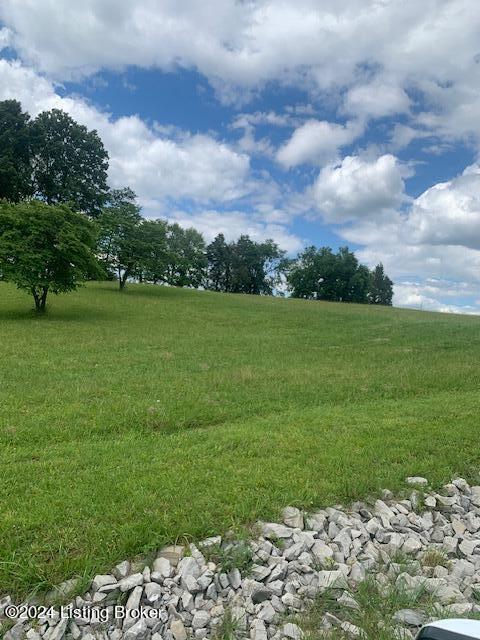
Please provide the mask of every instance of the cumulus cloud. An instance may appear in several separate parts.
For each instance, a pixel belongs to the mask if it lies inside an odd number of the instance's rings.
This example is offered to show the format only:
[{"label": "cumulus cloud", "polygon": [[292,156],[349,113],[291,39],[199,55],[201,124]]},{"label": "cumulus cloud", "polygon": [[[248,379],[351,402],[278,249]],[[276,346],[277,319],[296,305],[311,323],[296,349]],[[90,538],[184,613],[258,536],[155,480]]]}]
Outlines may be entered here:
[{"label": "cumulus cloud", "polygon": [[311,119],[296,129],[289,140],[279,149],[276,155],[277,161],[286,168],[307,163],[323,164],[334,159],[337,155],[340,148],[350,143],[361,134],[363,127],[357,122],[349,122],[345,125]]},{"label": "cumulus cloud", "polygon": [[[81,5],[64,0],[53,3],[49,0],[2,0],[0,17],[14,32],[15,45],[27,58],[53,73],[85,72],[104,66],[131,64],[169,68],[176,65],[195,66],[205,75],[230,80],[250,84],[283,76],[286,72],[309,65],[324,75],[317,80],[323,84],[335,83],[335,77],[343,81],[355,76],[360,62],[376,63],[395,71],[394,78],[430,69],[428,76],[446,74],[469,61],[469,52],[476,53],[477,23],[476,0],[427,0],[427,5],[409,0],[402,3],[379,3],[374,0],[326,1],[321,6],[314,0],[260,0],[254,3],[241,3],[230,0],[211,0],[208,11],[194,0],[178,3],[167,0],[85,0]],[[462,32],[462,47],[458,47],[458,32]]]},{"label": "cumulus cloud", "polygon": [[191,198],[200,202],[228,202],[239,198],[248,194],[248,184],[249,160],[247,155],[237,153],[224,144],[220,143],[208,136],[202,135],[186,136],[179,140],[162,139],[153,135],[142,121],[136,117],[118,119],[104,139],[112,154],[110,176],[114,185],[130,184],[140,194],[155,198]]},{"label": "cumulus cloud", "polygon": [[394,288],[394,295],[393,302],[395,306],[415,308],[422,310],[435,311],[447,313],[459,313],[476,315],[480,313],[480,305],[466,302],[460,303],[445,302],[442,298],[461,297],[468,289],[468,295],[475,295],[479,292],[473,290],[467,283],[461,283],[438,281],[428,279],[424,282],[413,282],[409,281],[397,283]]},{"label": "cumulus cloud", "polygon": [[[385,266],[387,271],[395,280],[400,281],[406,278],[417,277],[423,279],[431,277],[456,281],[466,281],[478,287],[480,283],[480,252],[460,246],[450,245],[438,245],[416,244],[414,238],[409,235],[403,227],[396,228],[392,225],[389,229],[391,233],[378,231],[373,242],[366,242],[362,249],[357,251],[359,258],[371,266],[381,261]],[[357,237],[357,229],[355,225],[340,232],[342,236],[349,242],[355,242]],[[362,239],[366,241],[365,232]]]},{"label": "cumulus cloud", "polygon": [[160,201],[166,198],[190,198],[199,202],[228,202],[247,195],[253,188],[249,175],[250,165],[248,156],[207,135],[191,135],[185,132],[173,138],[162,136],[137,116],[123,117],[115,120],[106,113],[100,111],[81,98],[60,96],[51,82],[20,63],[0,59],[0,99],[15,98],[21,101],[24,108],[34,115],[45,109],[60,108],[71,114],[73,118],[91,128],[97,129],[110,155],[109,178],[112,186],[130,185],[143,201]]},{"label": "cumulus cloud", "polygon": [[402,171],[396,158],[389,153],[376,159],[371,160],[357,156],[347,156],[339,164],[328,166],[322,169],[313,187],[312,192],[317,206],[325,220],[329,222],[339,223],[369,217],[378,217],[391,211],[401,203],[404,196],[404,182],[402,176]]},{"label": "cumulus cloud", "polygon": [[386,218],[358,220],[339,231],[347,241],[365,245],[360,254],[370,263],[381,261],[387,264],[392,273],[401,277],[412,275],[432,276],[442,279],[456,278],[460,281],[480,283],[480,167],[475,164],[468,167],[458,176],[447,182],[434,185],[426,190],[410,203],[410,207],[404,212],[397,211]]},{"label": "cumulus cloud", "polygon": [[348,113],[367,119],[372,118],[378,118],[408,112],[410,105],[410,100],[404,89],[393,81],[388,81],[379,77],[370,82],[352,87],[347,93],[344,100],[344,110]]},{"label": "cumulus cloud", "polygon": [[283,128],[300,127],[302,123],[302,117],[305,113],[294,115],[291,109],[287,107],[284,113],[277,113],[273,111],[264,112],[258,111],[251,113],[246,112],[240,114],[235,117],[230,127],[233,130],[243,130],[243,134],[238,143],[238,148],[243,151],[252,155],[262,155],[273,159],[277,153],[274,146],[268,137],[265,136],[258,138],[256,132],[256,127]]},{"label": "cumulus cloud", "polygon": [[458,245],[474,249],[480,250],[480,167],[478,163],[466,168],[462,175],[447,182],[437,184],[428,189],[414,201],[408,220],[408,227],[416,241],[423,244],[442,245]]},{"label": "cumulus cloud", "polygon": [[317,0],[260,0],[248,3],[231,0],[210,0],[208,7],[191,0],[180,3],[167,0],[87,0],[79,4],[66,0],[3,0],[0,6],[0,19],[9,30],[8,38],[24,60],[59,79],[76,77],[103,69],[133,65],[171,70],[179,67],[196,69],[229,97],[238,95],[235,87],[249,91],[274,81],[308,88],[312,96],[323,90],[338,95],[339,105],[345,95],[345,108],[357,117],[376,117],[409,111],[409,93],[428,106],[420,117],[424,125],[454,136],[478,136],[478,126],[480,66],[477,59],[480,16],[476,0],[435,0],[395,2],[379,2],[375,0],[329,0],[319,4]]},{"label": "cumulus cloud", "polygon": [[[360,260],[372,267],[382,261],[387,272],[397,284],[407,279],[418,278],[422,282],[428,278],[448,279],[452,281],[465,281],[478,290],[480,283],[480,252],[462,247],[449,245],[437,245],[417,244],[398,228],[391,226],[389,237],[387,229],[383,234],[379,232],[371,242],[367,242],[356,252]],[[349,242],[355,242],[360,240],[357,234],[357,230],[354,226],[340,232],[341,236]],[[362,240],[367,240],[364,233]]]},{"label": "cumulus cloud", "polygon": [[361,219],[339,229],[340,235],[349,242],[361,245],[358,254],[360,259],[371,266],[381,262],[395,282],[395,304],[433,310],[469,313],[480,313],[480,303],[478,293],[480,285],[480,167],[476,164],[468,167],[458,176],[449,181],[433,185],[413,200],[405,211],[397,211],[385,217]]}]

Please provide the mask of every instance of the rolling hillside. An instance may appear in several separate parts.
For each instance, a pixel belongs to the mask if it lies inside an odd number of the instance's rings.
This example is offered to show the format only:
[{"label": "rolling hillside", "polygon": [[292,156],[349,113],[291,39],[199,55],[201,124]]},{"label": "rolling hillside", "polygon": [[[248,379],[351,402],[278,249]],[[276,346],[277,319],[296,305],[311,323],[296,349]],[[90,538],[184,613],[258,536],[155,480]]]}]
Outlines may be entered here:
[{"label": "rolling hillside", "polygon": [[103,571],[118,561],[183,536],[192,539],[276,515],[287,503],[305,507],[366,495],[384,487],[399,488],[406,475],[424,475],[438,484],[459,472],[472,479],[479,462],[478,438],[480,318],[437,314],[387,308],[210,293],[137,284],[120,294],[113,283],[97,283],[67,296],[51,299],[48,315],[38,318],[28,311],[30,299],[7,284],[0,284],[0,470],[0,592],[24,594],[35,587],[46,588],[69,577]]}]

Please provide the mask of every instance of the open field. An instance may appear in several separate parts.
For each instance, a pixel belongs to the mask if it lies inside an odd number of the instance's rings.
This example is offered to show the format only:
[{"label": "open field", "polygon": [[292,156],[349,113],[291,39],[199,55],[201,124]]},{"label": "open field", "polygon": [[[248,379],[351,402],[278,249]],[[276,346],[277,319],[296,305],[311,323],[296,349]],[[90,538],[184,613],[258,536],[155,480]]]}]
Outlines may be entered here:
[{"label": "open field", "polygon": [[200,537],[263,518],[275,517],[286,504],[308,507],[369,494],[385,487],[400,488],[406,475],[424,475],[437,484],[457,473],[477,478],[480,455],[478,444],[480,361],[480,318],[433,314],[385,308],[230,295],[137,285],[120,294],[113,283],[90,284],[77,293],[52,299],[46,317],[33,317],[28,296],[0,283],[0,592],[24,594],[37,586],[46,587],[71,576],[109,569],[112,564],[181,536]]}]

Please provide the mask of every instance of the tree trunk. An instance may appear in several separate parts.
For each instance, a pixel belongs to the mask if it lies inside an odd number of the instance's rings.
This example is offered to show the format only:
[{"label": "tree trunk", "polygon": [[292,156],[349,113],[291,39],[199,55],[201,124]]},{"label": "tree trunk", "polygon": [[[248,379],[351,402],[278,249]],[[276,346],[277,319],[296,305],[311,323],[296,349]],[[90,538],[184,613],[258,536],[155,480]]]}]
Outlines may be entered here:
[{"label": "tree trunk", "polygon": [[127,279],[129,274],[128,270],[125,270],[123,274],[123,276],[121,276],[119,280],[119,284],[120,290],[124,290],[125,288]]},{"label": "tree trunk", "polygon": [[36,289],[32,287],[31,292],[34,298],[35,303],[35,307],[36,311],[39,311],[40,300],[38,295]]},{"label": "tree trunk", "polygon": [[43,311],[45,310],[46,306],[46,302],[48,291],[48,287],[44,287],[43,290],[40,302],[40,310]]},{"label": "tree trunk", "polygon": [[35,304],[35,310],[38,312],[44,312],[46,307],[46,302],[48,291],[48,285],[42,288],[41,292],[38,292],[36,288],[32,287],[31,291],[34,298]]}]

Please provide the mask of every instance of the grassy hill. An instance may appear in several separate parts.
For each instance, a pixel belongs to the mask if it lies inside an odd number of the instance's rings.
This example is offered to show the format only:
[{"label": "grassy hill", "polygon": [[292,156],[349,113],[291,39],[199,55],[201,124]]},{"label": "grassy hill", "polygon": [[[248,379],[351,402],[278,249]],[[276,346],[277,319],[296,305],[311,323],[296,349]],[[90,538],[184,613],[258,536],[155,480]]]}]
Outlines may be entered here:
[{"label": "grassy hill", "polygon": [[77,293],[51,299],[48,315],[39,318],[30,313],[28,296],[0,283],[0,592],[23,594],[37,586],[46,587],[71,576],[107,570],[114,563],[182,536],[196,538],[277,514],[288,503],[307,508],[366,495],[383,487],[399,488],[406,475],[421,474],[438,484],[457,472],[475,479],[479,465],[478,426],[480,367],[480,318],[436,314],[386,308],[220,294],[137,285],[120,294],[112,283],[90,284]]}]

